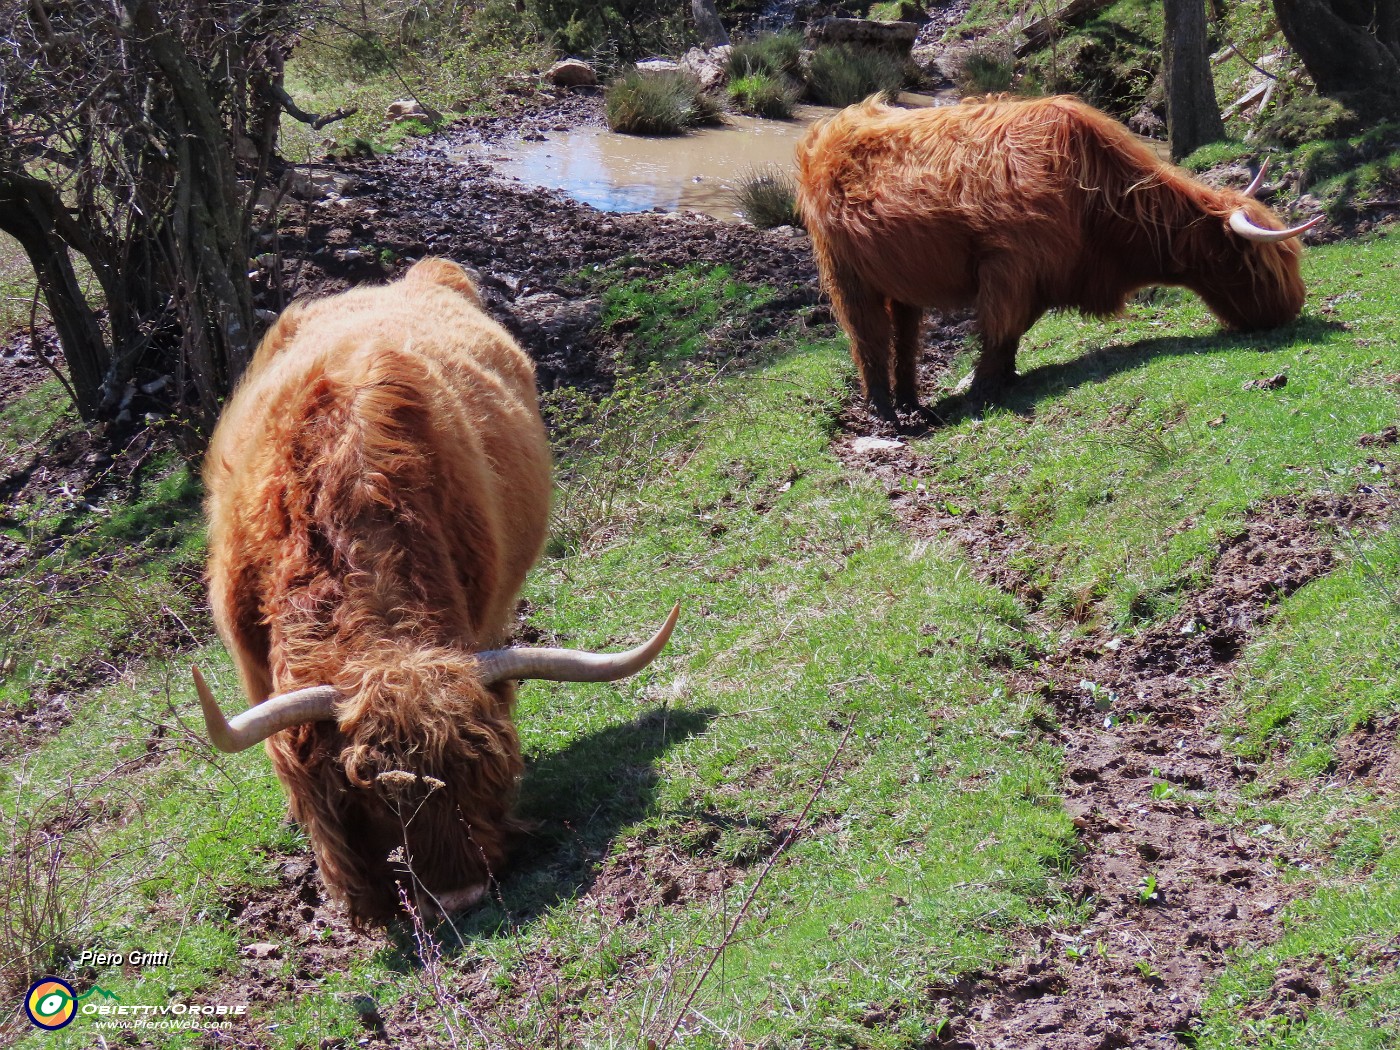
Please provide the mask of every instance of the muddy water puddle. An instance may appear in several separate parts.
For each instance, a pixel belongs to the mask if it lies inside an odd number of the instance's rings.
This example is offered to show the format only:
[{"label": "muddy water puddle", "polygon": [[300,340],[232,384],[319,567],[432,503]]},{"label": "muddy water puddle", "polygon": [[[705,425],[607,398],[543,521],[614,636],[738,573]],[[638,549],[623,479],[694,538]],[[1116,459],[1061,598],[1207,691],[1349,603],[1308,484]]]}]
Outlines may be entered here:
[{"label": "muddy water puddle", "polygon": [[723,126],[699,129],[683,136],[656,138],[617,134],[603,127],[585,127],[547,134],[544,140],[473,145],[449,157],[488,162],[497,173],[533,185],[562,190],[572,198],[604,211],[629,212],[696,210],[731,222],[742,218],[742,211],[732,195],[745,174],[775,168],[792,171],[795,144],[810,122],[835,110],[800,105],[793,120],[771,120],[730,114]]}]

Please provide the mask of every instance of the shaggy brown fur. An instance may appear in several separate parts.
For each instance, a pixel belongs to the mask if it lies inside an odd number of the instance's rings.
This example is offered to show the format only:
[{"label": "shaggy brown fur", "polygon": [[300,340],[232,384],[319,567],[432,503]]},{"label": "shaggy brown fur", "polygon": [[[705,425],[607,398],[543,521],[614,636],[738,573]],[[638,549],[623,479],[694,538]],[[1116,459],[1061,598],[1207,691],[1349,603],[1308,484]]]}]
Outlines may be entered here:
[{"label": "shaggy brown fur", "polygon": [[254,705],[272,694],[318,684],[334,685],[345,697],[337,722],[311,722],[269,738],[267,750],[315,849],[325,881],[360,921],[385,919],[397,909],[396,881],[417,896],[467,902],[501,867],[512,826],[510,809],[523,764],[512,719],[513,686],[480,684],[473,652],[503,642],[519,590],[545,539],[551,483],[549,450],[537,405],[532,364],[508,333],[484,314],[470,280],[456,264],[432,259],[417,263],[402,281],[290,307],[269,331],[217,428],[205,466],[210,552],[208,571],[214,617]]},{"label": "shaggy brown fur", "polygon": [[915,370],[922,310],[975,307],[984,343],[974,375],[974,392],[986,395],[1012,379],[1018,340],[1047,309],[1068,306],[1098,317],[1118,313],[1131,293],[1149,285],[1182,285],[1198,294],[1225,325],[1243,330],[1276,327],[1297,317],[1305,299],[1296,240],[1266,245],[1243,240],[1228,227],[1229,215],[1240,206],[1259,227],[1281,228],[1269,209],[1235,191],[1211,189],[1161,161],[1117,122],[1069,96],[1028,100],[994,99],[941,108],[901,111],[869,99],[813,126],[797,147],[799,202],[826,288],[848,335],[871,407],[889,417],[892,361],[894,402],[903,410],[917,409]]}]

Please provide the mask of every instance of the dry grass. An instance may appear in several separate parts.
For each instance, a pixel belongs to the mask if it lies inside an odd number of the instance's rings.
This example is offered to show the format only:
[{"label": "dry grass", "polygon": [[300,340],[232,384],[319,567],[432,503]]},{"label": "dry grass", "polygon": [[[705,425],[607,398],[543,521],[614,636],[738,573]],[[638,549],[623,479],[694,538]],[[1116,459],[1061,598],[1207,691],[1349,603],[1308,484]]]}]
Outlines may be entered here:
[{"label": "dry grass", "polygon": [[773,228],[785,225],[801,226],[801,219],[796,202],[796,187],[793,177],[786,171],[772,167],[745,172],[734,192],[735,201],[749,221],[759,228]]},{"label": "dry grass", "polygon": [[93,830],[125,805],[124,767],[85,783],[66,782],[40,785],[27,782],[24,766],[15,775],[19,788],[10,807],[0,809],[0,839],[6,844],[0,874],[0,993],[16,994],[42,974],[59,972],[74,949],[89,942],[107,906],[130,890],[131,881],[113,877],[113,856],[98,840]]}]

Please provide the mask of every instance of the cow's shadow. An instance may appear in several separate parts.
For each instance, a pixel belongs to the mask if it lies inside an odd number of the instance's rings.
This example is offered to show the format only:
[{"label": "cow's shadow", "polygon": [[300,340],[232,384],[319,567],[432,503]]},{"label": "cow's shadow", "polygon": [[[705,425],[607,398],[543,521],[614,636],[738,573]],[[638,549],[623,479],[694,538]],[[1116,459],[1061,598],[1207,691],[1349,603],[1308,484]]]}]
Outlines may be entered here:
[{"label": "cow's shadow", "polygon": [[1323,343],[1335,338],[1346,329],[1338,322],[1308,316],[1282,329],[1264,333],[1237,334],[1217,332],[1208,335],[1160,337],[1097,349],[1071,360],[1036,366],[1022,373],[1016,381],[990,403],[979,403],[960,394],[948,394],[925,408],[919,425],[903,432],[916,437],[982,415],[995,408],[1030,417],[1040,402],[1078,387],[1104,382],[1112,376],[1142,367],[1149,362],[1164,357],[1197,357],[1241,350],[1279,351],[1297,343]]},{"label": "cow's shadow", "polygon": [[[587,895],[618,832],[650,814],[658,782],[657,761],[672,747],[705,731],[718,712],[712,709],[653,708],[625,724],[609,726],[582,737],[556,751],[528,759],[516,813],[528,825],[512,852],[510,867],[492,887],[489,900],[475,909],[431,924],[435,940],[448,953],[483,939],[515,935],[519,928],[558,903]],[[388,931],[395,947],[387,961],[396,968],[413,969],[419,967],[411,925],[402,921]]]}]

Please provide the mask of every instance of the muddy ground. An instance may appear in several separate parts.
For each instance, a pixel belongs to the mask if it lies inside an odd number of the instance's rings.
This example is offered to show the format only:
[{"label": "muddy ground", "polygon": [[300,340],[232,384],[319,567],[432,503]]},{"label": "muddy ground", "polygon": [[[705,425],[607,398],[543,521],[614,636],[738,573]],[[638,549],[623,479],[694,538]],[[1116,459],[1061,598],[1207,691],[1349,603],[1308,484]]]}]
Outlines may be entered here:
[{"label": "muddy ground", "polygon": [[[1283,933],[1277,918],[1284,906],[1312,890],[1307,874],[1321,858],[1290,851],[1273,838],[1230,830],[1214,815],[1229,813],[1258,768],[1223,750],[1221,721],[1237,657],[1278,601],[1331,569],[1339,535],[1377,527],[1389,518],[1396,496],[1393,464],[1386,485],[1350,495],[1276,500],[1255,507],[1239,533],[1223,542],[1208,582],[1170,619],[1126,641],[1104,630],[1066,642],[1043,661],[1046,671],[1020,676],[1019,689],[1046,697],[1058,716],[1050,736],[1065,749],[1066,807],[1078,828],[1081,856],[1067,890],[1091,912],[1076,930],[1027,930],[1015,944],[1016,962],[1002,972],[970,974],[956,984],[927,990],[954,1022],[945,1029],[944,1044],[964,1050],[1091,1050],[1189,1045],[1191,1024],[1228,951],[1270,944]],[[1008,563],[1021,543],[1009,521],[977,514],[950,515],[950,493],[909,489],[905,481],[927,473],[908,446],[873,448],[859,440],[870,431],[853,420],[836,448],[846,465],[884,481],[897,517],[913,535],[952,538],[982,578],[1036,606],[1039,597]],[[1376,734],[1368,732],[1341,743],[1339,780],[1365,779],[1392,773],[1395,756],[1375,756]],[[1364,767],[1351,758],[1366,752]],[[1198,801],[1207,792],[1209,813]]]},{"label": "muddy ground", "polygon": [[[1024,932],[1008,968],[925,989],[928,1009],[953,1018],[936,1044],[980,1050],[1093,1050],[1184,1045],[1202,995],[1232,950],[1278,939],[1280,909],[1310,888],[1307,871],[1315,858],[1289,853],[1274,839],[1230,831],[1189,798],[1207,790],[1224,812],[1256,771],[1223,751],[1218,721],[1239,652],[1279,599],[1331,569],[1338,528],[1376,528],[1394,505],[1394,457],[1380,435],[1376,454],[1389,457],[1385,484],[1349,496],[1276,501],[1257,507],[1238,534],[1224,541],[1209,582],[1171,620],[1127,641],[1098,633],[1066,643],[1019,685],[1046,697],[1058,716],[1050,732],[1066,750],[1066,804],[1080,832],[1081,857],[1069,891],[1088,904],[1082,928]],[[387,158],[337,162],[343,192],[294,205],[268,246],[282,251],[281,271],[259,277],[268,310],[290,298],[389,278],[426,253],[445,255],[476,268],[490,309],[531,350],[544,390],[567,384],[597,392],[609,387],[627,332],[603,330],[596,288],[581,288],[576,275],[589,265],[622,278],[653,278],[690,263],[724,263],[741,279],[776,286],[779,297],[737,326],[715,333],[707,354],[740,363],[763,352],[766,336],[796,316],[812,327],[829,327],[806,237],[798,230],[765,232],[700,216],[604,215],[555,193],[495,179],[482,164],[449,161],[455,138],[543,134],[600,117],[597,96],[545,94],[521,101],[519,112],[463,126]],[[229,915],[247,944],[245,971],[219,992],[251,1002],[287,1002],[384,942],[351,929],[326,897],[309,855],[280,858],[278,885],[228,898]],[[939,492],[908,493],[901,481],[924,473],[909,445],[873,447],[859,438],[902,439],[893,427],[869,419],[853,398],[833,447],[850,470],[886,484],[898,520],[915,535],[952,537],[982,577],[1036,607],[1038,597],[1010,566],[1024,540],[1006,520],[946,513]],[[755,855],[732,865],[675,851],[662,842],[633,841],[601,868],[569,869],[600,914],[627,924],[656,906],[718,897],[793,829],[763,829]],[[606,999],[606,989],[562,978],[558,962],[542,955],[521,961],[506,984],[486,969],[450,993],[470,1003],[485,1036],[545,995],[565,1004]],[[61,448],[38,449],[28,462],[7,465],[0,491],[11,502],[44,487],[90,492],[121,455],[93,435],[65,465]],[[920,377],[933,423],[967,409],[948,394],[951,364],[971,331],[965,317],[928,326]],[[1338,778],[1397,780],[1393,727],[1376,726],[1339,746]],[[374,1045],[415,1045],[435,1029],[435,1020],[360,1003],[366,1038]],[[0,402],[48,374],[25,346],[0,351]],[[1272,1009],[1294,1010],[1332,995],[1323,976],[1280,972]],[[544,844],[534,862],[578,865],[563,846]],[[871,1027],[895,1023],[893,1008],[871,1010]],[[280,960],[293,943],[302,950],[295,970]],[[566,1029],[575,1013],[566,1005],[556,1019]],[[9,732],[25,732],[10,713]]]},{"label": "muddy ground", "polygon": [[[342,195],[292,208],[280,233],[287,296],[322,293],[399,274],[411,261],[430,253],[447,256],[476,270],[488,310],[518,337],[534,357],[542,390],[568,385],[595,392],[608,387],[623,334],[600,330],[598,289],[580,290],[578,274],[587,267],[601,267],[612,281],[656,277],[685,265],[725,264],[739,280],[773,286],[780,294],[739,329],[723,331],[707,352],[716,358],[741,359],[760,349],[763,336],[818,303],[817,276],[804,233],[786,228],[768,232],[698,214],[614,214],[598,212],[559,193],[496,178],[484,161],[450,159],[472,144],[542,136],[603,120],[600,94],[543,92],[520,104],[521,112],[459,124],[431,141],[411,144],[392,157],[339,163],[337,173],[350,179]],[[269,273],[263,280],[269,300],[275,299]]]}]

